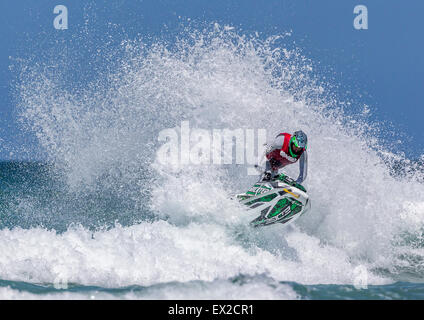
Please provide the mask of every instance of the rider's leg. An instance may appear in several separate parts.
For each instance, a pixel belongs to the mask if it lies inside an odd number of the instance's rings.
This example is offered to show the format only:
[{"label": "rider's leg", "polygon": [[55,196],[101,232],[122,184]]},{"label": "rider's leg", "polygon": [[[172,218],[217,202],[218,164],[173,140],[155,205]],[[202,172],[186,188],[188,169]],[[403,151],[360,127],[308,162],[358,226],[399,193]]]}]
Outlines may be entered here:
[{"label": "rider's leg", "polygon": [[278,169],[276,169],[271,165],[270,161],[266,161],[266,165],[265,169],[266,171],[264,172],[268,173],[269,179],[274,179],[277,175],[278,177]]}]

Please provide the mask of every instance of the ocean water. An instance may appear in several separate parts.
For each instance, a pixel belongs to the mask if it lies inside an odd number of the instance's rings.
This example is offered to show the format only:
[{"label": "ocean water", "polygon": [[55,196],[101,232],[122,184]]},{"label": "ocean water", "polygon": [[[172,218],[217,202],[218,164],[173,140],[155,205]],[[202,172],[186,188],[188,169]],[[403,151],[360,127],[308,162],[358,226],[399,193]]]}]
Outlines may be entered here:
[{"label": "ocean water", "polygon": [[[84,63],[77,63],[76,52],[45,55],[19,62],[19,80],[16,85],[17,109],[24,130],[34,133],[40,145],[44,161],[6,162],[0,164],[0,299],[370,299],[424,299],[424,192],[422,163],[394,153],[375,137],[387,128],[368,120],[369,107],[356,105],[355,113],[349,113],[349,105],[338,100],[331,83],[322,82],[314,73],[314,64],[291,45],[287,34],[264,38],[215,24],[203,29],[187,27],[173,40],[124,40],[116,47],[106,45],[94,53],[104,61],[103,68],[86,78]],[[192,128],[208,129],[267,128],[268,139],[282,130],[290,132],[301,127],[309,136],[309,174],[305,184],[312,201],[312,209],[292,225],[251,229],[247,223],[253,218],[229,197],[244,191],[258,178],[246,175],[246,165],[189,165],[170,167],[157,160],[156,152],[163,142],[157,141],[161,130],[180,127],[182,121],[189,121]],[[69,73],[81,76],[71,82]],[[295,175],[297,168],[289,168],[287,173]]]}]

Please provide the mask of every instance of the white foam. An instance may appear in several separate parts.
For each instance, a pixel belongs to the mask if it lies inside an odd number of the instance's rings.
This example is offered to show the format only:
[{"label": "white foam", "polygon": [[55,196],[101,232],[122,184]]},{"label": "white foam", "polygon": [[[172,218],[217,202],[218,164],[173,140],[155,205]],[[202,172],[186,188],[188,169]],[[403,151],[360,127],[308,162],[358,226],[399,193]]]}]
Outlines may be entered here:
[{"label": "white foam", "polygon": [[[241,274],[254,276],[264,274],[281,281],[295,281],[303,283],[352,283],[351,265],[348,257],[343,251],[318,244],[319,240],[309,238],[303,234],[290,234],[287,242],[296,249],[299,256],[297,261],[284,257],[284,251],[280,254],[274,254],[255,245],[255,240],[248,246],[237,243],[221,225],[204,223],[200,224],[192,223],[186,226],[175,226],[163,221],[151,223],[145,223],[125,228],[118,226],[110,230],[92,233],[82,228],[77,228],[58,235],[54,232],[41,229],[24,230],[20,229],[0,231],[0,278],[6,280],[23,281],[37,283],[49,283],[64,282],[105,287],[119,287],[133,285],[149,286],[155,284],[175,281],[184,282],[196,280],[211,281],[218,279],[227,279]],[[381,278],[370,276],[370,281],[381,283]],[[283,240],[280,234],[281,244]]]}]

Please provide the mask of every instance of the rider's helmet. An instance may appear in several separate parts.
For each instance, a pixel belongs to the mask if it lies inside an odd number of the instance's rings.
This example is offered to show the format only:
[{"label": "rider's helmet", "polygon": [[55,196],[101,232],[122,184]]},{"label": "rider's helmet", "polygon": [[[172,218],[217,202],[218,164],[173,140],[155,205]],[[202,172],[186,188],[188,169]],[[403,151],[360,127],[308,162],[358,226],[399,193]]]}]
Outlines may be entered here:
[{"label": "rider's helmet", "polygon": [[[304,152],[307,148],[307,135],[301,130],[295,132],[292,136],[290,140],[289,147],[291,153],[297,155],[298,155]],[[302,149],[301,150],[300,153],[298,148]],[[296,151],[294,147],[296,147]]]}]

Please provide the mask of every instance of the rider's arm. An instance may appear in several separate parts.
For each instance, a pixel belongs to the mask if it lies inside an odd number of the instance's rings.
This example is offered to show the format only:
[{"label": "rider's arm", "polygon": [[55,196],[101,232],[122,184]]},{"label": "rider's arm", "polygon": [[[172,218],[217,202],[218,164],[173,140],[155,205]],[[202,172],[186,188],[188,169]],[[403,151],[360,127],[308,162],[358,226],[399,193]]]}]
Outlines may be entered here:
[{"label": "rider's arm", "polygon": [[299,176],[296,181],[296,182],[300,184],[304,181],[305,181],[307,176],[308,158],[307,151],[304,151],[299,160],[299,172],[300,170]]},{"label": "rider's arm", "polygon": [[272,143],[267,145],[266,153],[267,155],[272,152],[276,150],[280,150],[282,148],[284,141],[284,136],[280,134],[275,137]]}]

